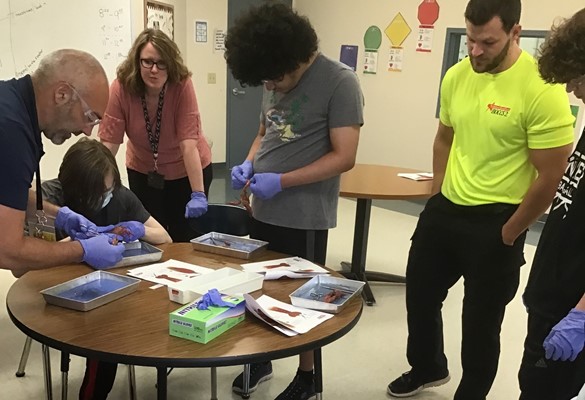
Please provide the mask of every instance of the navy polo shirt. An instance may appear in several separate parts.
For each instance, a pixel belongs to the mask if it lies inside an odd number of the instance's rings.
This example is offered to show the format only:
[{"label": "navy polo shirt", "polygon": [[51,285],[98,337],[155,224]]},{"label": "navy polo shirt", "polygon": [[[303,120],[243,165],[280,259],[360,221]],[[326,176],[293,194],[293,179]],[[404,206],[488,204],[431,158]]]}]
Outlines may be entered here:
[{"label": "navy polo shirt", "polygon": [[36,109],[35,98],[31,77],[27,75],[19,79],[13,79],[6,81],[0,81],[0,204],[12,208],[25,211],[27,207],[28,197],[28,190],[31,186],[33,175],[37,170],[40,159],[44,153],[41,138]]}]

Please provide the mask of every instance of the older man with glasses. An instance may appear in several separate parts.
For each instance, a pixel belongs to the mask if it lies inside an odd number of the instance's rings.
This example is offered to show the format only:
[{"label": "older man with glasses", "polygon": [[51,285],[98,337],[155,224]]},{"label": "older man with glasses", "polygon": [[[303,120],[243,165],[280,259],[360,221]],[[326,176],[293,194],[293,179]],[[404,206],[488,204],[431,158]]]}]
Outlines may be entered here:
[{"label": "older man with glasses", "polygon": [[[40,159],[44,153],[41,138],[41,132],[55,144],[60,144],[72,136],[81,134],[90,135],[93,127],[100,122],[109,97],[107,77],[102,67],[94,57],[87,53],[75,50],[59,50],[45,56],[41,61],[37,70],[21,78],[0,82],[0,172],[0,218],[3,233],[0,237],[0,268],[11,270],[15,276],[20,276],[30,270],[40,269],[70,263],[84,261],[97,269],[115,265],[122,257],[124,246],[110,244],[108,236],[91,234],[98,230],[94,223],[65,207],[59,208],[45,204],[39,198],[36,203],[34,193],[28,195],[34,173],[40,186],[41,173],[39,169]],[[55,217],[55,227],[64,231],[74,240],[68,243],[52,243],[24,235],[24,222],[27,217],[34,218],[35,208],[39,222],[47,221],[45,213]]]}]

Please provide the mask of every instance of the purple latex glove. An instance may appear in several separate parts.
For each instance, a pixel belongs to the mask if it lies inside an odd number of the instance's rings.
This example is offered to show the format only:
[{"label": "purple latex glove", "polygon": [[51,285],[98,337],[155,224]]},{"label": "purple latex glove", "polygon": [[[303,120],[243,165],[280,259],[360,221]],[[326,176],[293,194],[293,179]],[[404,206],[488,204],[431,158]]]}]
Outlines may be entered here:
[{"label": "purple latex glove", "polygon": [[246,160],[240,165],[233,167],[231,171],[231,181],[233,189],[242,189],[246,185],[247,181],[251,179],[254,173],[252,161]]},{"label": "purple latex glove", "polygon": [[211,289],[206,293],[204,294],[197,304],[197,309],[202,310],[207,310],[210,306],[225,307],[234,308],[235,304],[223,301],[221,295],[217,289]]},{"label": "purple latex glove", "polygon": [[191,193],[191,200],[187,204],[185,208],[185,218],[196,218],[206,213],[207,212],[208,204],[206,196],[204,192],[196,192]]},{"label": "purple latex glove", "polygon": [[98,234],[96,225],[83,216],[73,211],[68,207],[60,207],[55,220],[55,228],[62,230],[73,239],[86,239],[97,235]]},{"label": "purple latex glove", "polygon": [[117,263],[122,260],[123,254],[125,249],[124,245],[120,244],[115,245],[111,244],[109,238],[104,235],[100,235],[88,239],[80,240],[79,241],[83,248],[84,252],[82,260],[91,266],[96,269],[106,269],[113,266]]},{"label": "purple latex glove", "polygon": [[273,197],[278,193],[282,191],[281,182],[281,174],[275,173],[260,173],[253,176],[250,181],[250,189],[253,194],[259,198],[265,200],[269,199]]},{"label": "purple latex glove", "polygon": [[[110,237],[115,236],[119,239],[123,240],[126,242],[131,242],[139,239],[143,237],[145,233],[145,228],[143,223],[136,221],[125,221],[117,224],[110,229],[101,231],[101,227],[97,228],[100,233],[106,233]],[[117,227],[124,227],[124,232],[120,234],[109,233],[112,230]]]},{"label": "purple latex glove", "polygon": [[547,359],[567,361],[566,360],[574,361],[579,354],[583,350],[585,343],[585,311],[572,309],[564,318],[551,329],[551,331],[544,341],[543,345],[545,349],[545,355]]}]

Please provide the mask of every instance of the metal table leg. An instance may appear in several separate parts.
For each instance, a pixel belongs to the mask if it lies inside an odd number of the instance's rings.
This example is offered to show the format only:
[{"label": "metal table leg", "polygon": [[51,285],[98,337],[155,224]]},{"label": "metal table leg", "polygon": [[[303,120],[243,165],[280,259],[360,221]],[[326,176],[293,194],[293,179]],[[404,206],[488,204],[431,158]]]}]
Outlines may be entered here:
[{"label": "metal table leg", "polygon": [[44,380],[46,396],[47,400],[53,400],[52,391],[52,384],[51,373],[50,356],[49,347],[43,344],[42,347],[43,370],[44,372]]},{"label": "metal table leg", "polygon": [[215,367],[211,367],[211,400],[218,400],[217,393],[217,368]]},{"label": "metal table leg", "polygon": [[159,366],[158,368],[157,366],[157,400],[166,400],[167,396],[167,368],[163,366]]},{"label": "metal table leg", "polygon": [[62,351],[61,354],[61,400],[67,400],[68,392],[68,374],[69,368],[70,358],[68,353]]},{"label": "metal table leg", "polygon": [[135,366],[133,365],[127,365],[128,369],[129,397],[132,400],[137,400],[136,384],[135,373]]},{"label": "metal table leg", "polygon": [[347,278],[366,282],[362,294],[365,301],[368,306],[375,304],[375,298],[369,284],[369,281],[378,281],[396,283],[405,283],[406,279],[402,276],[385,273],[370,271],[366,271],[366,259],[372,201],[373,200],[369,199],[357,198],[355,223],[351,265],[343,261],[342,266],[343,270],[339,272]]},{"label": "metal table leg", "polygon": [[323,400],[323,391],[322,368],[322,355],[321,348],[313,350],[314,356],[314,374],[315,384],[316,400]]},{"label": "metal table leg", "polygon": [[250,397],[250,372],[251,368],[250,364],[246,364],[244,365],[243,378],[243,391],[240,396],[244,399],[249,399]]},{"label": "metal table leg", "polygon": [[21,357],[16,375],[18,377],[23,377],[25,374],[25,369],[30,352],[32,342],[32,338],[28,336],[27,335],[25,342]]}]

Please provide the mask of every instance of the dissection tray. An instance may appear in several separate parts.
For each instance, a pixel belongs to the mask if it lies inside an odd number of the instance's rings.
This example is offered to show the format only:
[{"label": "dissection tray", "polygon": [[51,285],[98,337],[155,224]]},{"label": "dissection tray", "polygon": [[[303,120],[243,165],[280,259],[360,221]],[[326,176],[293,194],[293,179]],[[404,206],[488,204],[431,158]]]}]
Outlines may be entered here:
[{"label": "dissection tray", "polygon": [[161,259],[163,251],[160,249],[148,243],[140,241],[134,241],[136,242],[123,243],[126,249],[123,253],[123,259],[111,268],[115,268],[128,266],[155,262]]},{"label": "dissection tray", "polygon": [[290,294],[291,303],[296,306],[334,313],[338,313],[346,306],[350,299],[359,295],[365,284],[364,282],[324,275],[319,275],[314,277]]},{"label": "dissection tray", "polygon": [[88,311],[120,298],[137,290],[140,280],[135,278],[119,275],[104,271],[95,271],[80,277],[46,289],[40,292],[47,303],[80,311]]},{"label": "dissection tray", "polygon": [[196,250],[238,258],[245,259],[249,259],[253,256],[265,250],[268,242],[225,234],[215,232],[211,232],[191,240],[192,246]]}]

